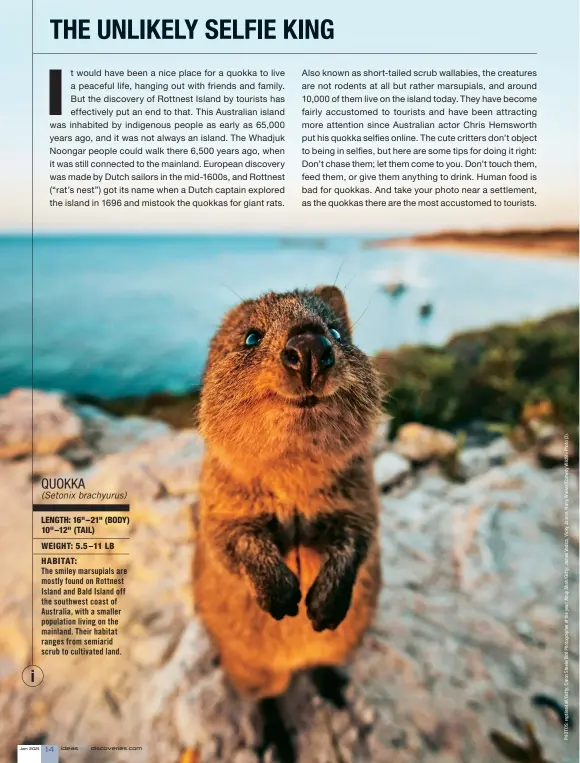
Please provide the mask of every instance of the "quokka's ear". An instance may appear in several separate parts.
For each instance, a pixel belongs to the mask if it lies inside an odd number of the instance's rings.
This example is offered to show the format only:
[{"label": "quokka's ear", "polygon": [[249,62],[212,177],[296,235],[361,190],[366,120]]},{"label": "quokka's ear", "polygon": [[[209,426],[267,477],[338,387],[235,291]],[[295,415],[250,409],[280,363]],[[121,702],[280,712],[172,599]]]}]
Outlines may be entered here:
[{"label": "quokka's ear", "polygon": [[351,326],[347,305],[344,295],[338,287],[331,285],[319,286],[314,289],[314,293],[322,299],[322,300],[332,311],[336,315],[344,329],[350,332]]}]

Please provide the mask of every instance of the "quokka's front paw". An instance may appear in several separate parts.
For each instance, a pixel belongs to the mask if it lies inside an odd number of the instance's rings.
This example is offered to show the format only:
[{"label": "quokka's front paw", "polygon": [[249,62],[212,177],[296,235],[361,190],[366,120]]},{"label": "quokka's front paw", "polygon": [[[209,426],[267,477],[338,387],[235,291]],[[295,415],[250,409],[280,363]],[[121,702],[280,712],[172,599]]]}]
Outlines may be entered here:
[{"label": "quokka's front paw", "polygon": [[301,592],[298,578],[285,564],[281,563],[256,586],[256,595],[259,606],[276,620],[280,620],[287,616],[295,617],[298,613],[298,606],[301,599]]},{"label": "quokka's front paw", "polygon": [[306,597],[307,614],[312,623],[314,630],[318,632],[325,630],[335,630],[345,618],[351,603],[354,580],[350,576],[339,578],[331,572],[323,569],[315,580]]}]

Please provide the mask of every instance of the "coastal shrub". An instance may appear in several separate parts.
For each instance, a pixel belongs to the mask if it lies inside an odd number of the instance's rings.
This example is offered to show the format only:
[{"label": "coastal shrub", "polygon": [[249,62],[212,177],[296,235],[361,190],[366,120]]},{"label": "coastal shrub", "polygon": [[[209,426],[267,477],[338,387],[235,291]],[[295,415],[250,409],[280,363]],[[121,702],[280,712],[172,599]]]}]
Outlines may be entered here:
[{"label": "coastal shrub", "polygon": [[555,422],[561,424],[576,442],[578,437],[578,310],[572,310],[553,315],[538,321],[528,321],[515,325],[500,325],[485,329],[461,333],[452,337],[442,349],[423,346],[403,347],[392,352],[384,351],[377,355],[376,363],[386,388],[385,407],[393,418],[392,435],[404,422],[415,421],[448,429],[458,429],[475,420],[514,425],[520,421],[524,408],[532,404],[549,403]]},{"label": "coastal shrub", "polygon": [[200,390],[196,388],[182,394],[173,394],[160,392],[141,397],[135,396],[130,396],[111,399],[104,399],[89,395],[79,395],[75,398],[78,403],[93,405],[110,414],[121,417],[130,416],[138,416],[160,420],[178,429],[194,427],[197,423],[197,412],[200,395]]}]

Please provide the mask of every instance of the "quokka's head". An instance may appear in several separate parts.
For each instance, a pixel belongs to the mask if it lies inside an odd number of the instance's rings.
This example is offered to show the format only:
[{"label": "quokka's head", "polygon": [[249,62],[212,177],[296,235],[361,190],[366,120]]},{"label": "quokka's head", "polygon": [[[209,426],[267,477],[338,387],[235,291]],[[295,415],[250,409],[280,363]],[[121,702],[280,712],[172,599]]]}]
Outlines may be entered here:
[{"label": "quokka's head", "polygon": [[286,456],[317,458],[345,455],[361,450],[372,432],[380,406],[380,392],[377,374],[368,357],[353,344],[351,326],[344,295],[336,286],[322,286],[310,291],[296,291],[285,293],[268,293],[256,299],[244,301],[226,314],[210,345],[202,392],[200,418],[202,432],[209,447],[235,458],[267,463]]}]

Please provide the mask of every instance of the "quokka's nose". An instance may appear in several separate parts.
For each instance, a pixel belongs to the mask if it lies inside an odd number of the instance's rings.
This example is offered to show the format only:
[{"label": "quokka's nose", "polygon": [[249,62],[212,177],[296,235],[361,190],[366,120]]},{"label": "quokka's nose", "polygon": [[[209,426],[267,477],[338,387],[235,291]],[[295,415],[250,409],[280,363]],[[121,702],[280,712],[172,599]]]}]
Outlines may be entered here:
[{"label": "quokka's nose", "polygon": [[291,337],[288,341],[281,355],[282,363],[286,368],[299,374],[305,387],[309,388],[315,378],[334,365],[335,360],[333,348],[329,339],[322,335],[307,332]]}]

